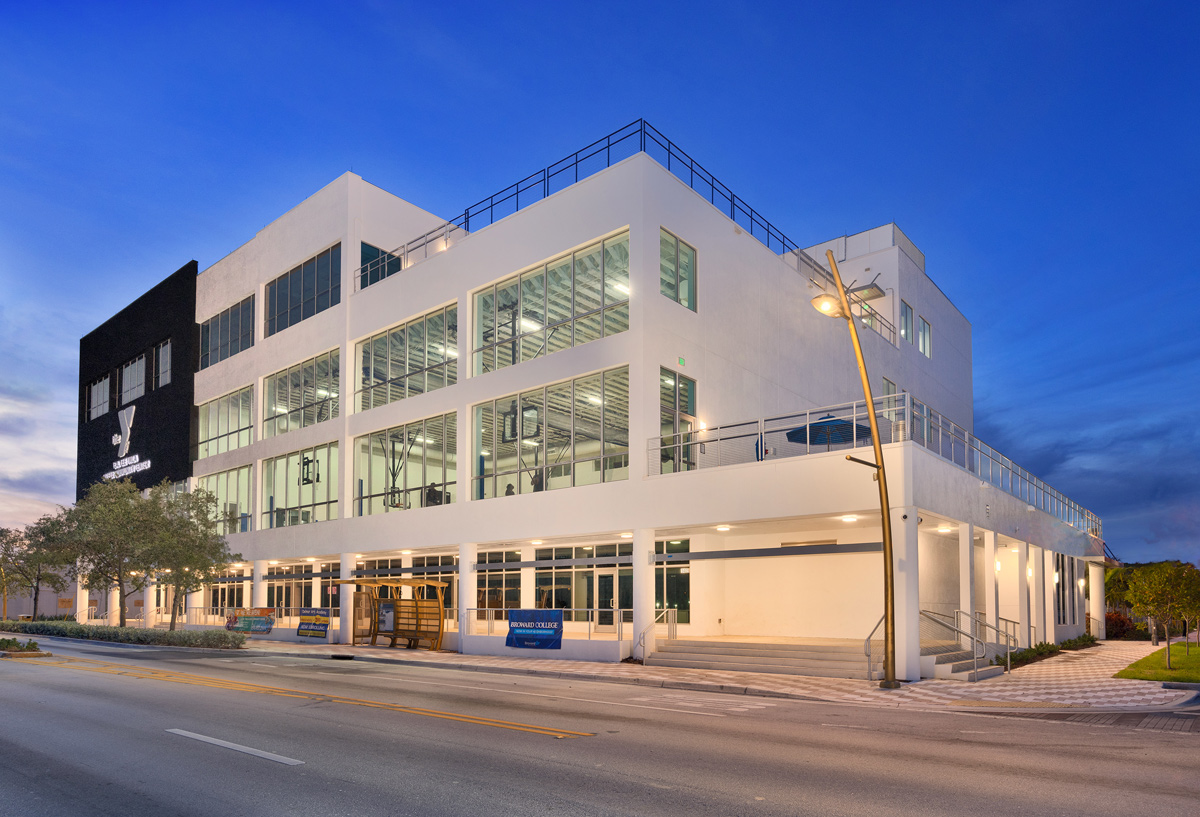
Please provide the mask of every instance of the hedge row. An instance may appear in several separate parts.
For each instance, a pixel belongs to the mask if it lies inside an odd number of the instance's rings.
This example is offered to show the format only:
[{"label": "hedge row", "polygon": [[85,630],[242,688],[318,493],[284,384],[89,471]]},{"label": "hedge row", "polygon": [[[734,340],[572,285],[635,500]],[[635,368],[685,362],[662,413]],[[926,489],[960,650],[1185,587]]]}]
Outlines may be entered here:
[{"label": "hedge row", "polygon": [[1,620],[0,631],[101,641],[136,644],[184,647],[199,647],[225,649],[238,649],[245,645],[246,634],[219,630],[166,630],[123,627],[86,625],[64,621],[23,621]]}]

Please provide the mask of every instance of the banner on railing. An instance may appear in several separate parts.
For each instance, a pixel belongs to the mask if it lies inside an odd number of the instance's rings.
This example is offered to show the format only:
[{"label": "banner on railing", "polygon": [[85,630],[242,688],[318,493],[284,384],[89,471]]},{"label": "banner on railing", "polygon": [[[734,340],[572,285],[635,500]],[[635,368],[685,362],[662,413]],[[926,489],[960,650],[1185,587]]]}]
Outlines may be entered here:
[{"label": "banner on railing", "polygon": [[327,637],[330,618],[330,608],[300,608],[300,617],[296,635],[301,636],[323,638]]},{"label": "banner on railing", "polygon": [[560,609],[513,609],[507,611],[509,629],[506,641],[506,647],[515,647],[541,649],[561,649],[563,626],[563,615]]},{"label": "banner on railing", "polygon": [[236,608],[235,612],[226,616],[225,629],[230,631],[257,634],[266,634],[272,631],[274,623],[274,608]]}]

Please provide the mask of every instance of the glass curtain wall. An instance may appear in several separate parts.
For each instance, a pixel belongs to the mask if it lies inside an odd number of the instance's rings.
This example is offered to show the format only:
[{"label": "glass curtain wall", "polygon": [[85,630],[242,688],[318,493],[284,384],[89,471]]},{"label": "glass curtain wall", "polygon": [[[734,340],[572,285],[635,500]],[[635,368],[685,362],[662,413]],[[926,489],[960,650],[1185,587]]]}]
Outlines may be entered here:
[{"label": "glass curtain wall", "polygon": [[339,243],[302,263],[267,284],[266,289],[266,307],[264,338],[270,336],[340,303],[341,248]]},{"label": "glass curtain wall", "polygon": [[200,362],[198,367],[202,370],[254,346],[254,296],[252,295],[202,323],[200,327]]},{"label": "glass curtain wall", "polygon": [[696,312],[696,250],[665,229],[660,229],[660,293]]},{"label": "glass curtain wall", "polygon": [[355,514],[359,516],[452,503],[456,500],[457,456],[457,414],[452,412],[355,438]]},{"label": "glass curtain wall", "polygon": [[[504,567],[504,563],[521,561],[520,551],[490,551],[478,553],[477,590],[476,608],[480,608],[477,615],[480,620],[487,618],[484,609],[503,610],[520,608],[521,586],[521,569]],[[506,616],[505,612],[493,614],[495,620],[504,620]]]},{"label": "glass curtain wall", "polygon": [[252,386],[240,390],[200,405],[198,409],[198,443],[194,458],[198,459],[248,446],[253,440]]},{"label": "glass curtain wall", "polygon": [[[690,623],[690,562],[686,560],[680,561],[672,560],[670,563],[656,567],[656,610],[675,608],[678,623]],[[655,549],[656,554],[685,554],[690,552],[690,540],[670,540],[656,542]]]},{"label": "glass curtain wall", "polygon": [[262,529],[304,524],[338,518],[338,442],[332,442],[263,461],[263,490],[261,510]]},{"label": "glass curtain wall", "polygon": [[[564,614],[565,621],[588,621],[597,605],[596,577],[598,572],[616,573],[616,606],[625,610],[632,608],[632,569],[627,566],[619,566],[615,561],[610,563],[600,562],[594,565],[568,565],[538,568],[535,574],[535,606],[539,608],[562,609],[573,608],[573,612]],[[540,548],[535,551],[537,561],[603,558],[632,555],[632,543],[594,545]]]},{"label": "glass curtain wall", "polygon": [[458,580],[457,563],[457,556],[450,554],[443,555],[413,556],[412,563],[413,568],[440,568],[426,572],[412,573],[413,578],[420,578],[436,580],[446,582],[447,586],[443,590],[443,599],[447,618],[453,619],[456,604]]},{"label": "glass curtain wall", "polygon": [[452,305],[426,314],[414,320],[367,339],[356,346],[356,357],[360,362],[360,376],[356,392],[356,402],[359,412],[457,383],[458,338],[457,333],[457,305]]},{"label": "glass curtain wall", "polygon": [[476,374],[489,372],[627,330],[629,326],[629,236],[623,233],[503,280],[476,293],[473,341],[473,367]]},{"label": "glass curtain wall", "polygon": [[264,438],[269,438],[299,428],[313,425],[339,416],[340,350],[335,349],[265,377],[265,398],[263,402]]},{"label": "glass curtain wall", "polygon": [[474,473],[473,497],[479,499],[520,494],[628,479],[629,378],[626,366],[493,400],[474,407]]},{"label": "glass curtain wall", "polygon": [[252,483],[250,464],[238,468],[197,478],[197,487],[212,494],[216,499],[216,520],[218,532],[223,535],[246,532],[252,530],[250,500]]}]

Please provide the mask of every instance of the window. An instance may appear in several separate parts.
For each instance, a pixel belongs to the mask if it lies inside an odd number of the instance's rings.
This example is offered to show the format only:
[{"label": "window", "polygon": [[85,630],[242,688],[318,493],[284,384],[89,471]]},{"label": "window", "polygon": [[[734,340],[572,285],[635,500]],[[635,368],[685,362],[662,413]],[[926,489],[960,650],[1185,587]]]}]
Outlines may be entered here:
[{"label": "window", "polygon": [[[612,559],[611,563],[598,560],[595,564],[538,566],[535,575],[535,607],[543,609],[567,609],[564,621],[597,621],[592,611],[604,606],[604,600],[597,598],[602,594],[610,597],[609,601],[615,601],[620,609],[629,610],[632,606],[632,568],[619,567],[616,558],[632,556],[632,543],[540,548],[535,551],[535,559],[540,562],[579,559]],[[607,577],[598,579],[605,587],[597,590],[597,573]],[[610,586],[615,573],[616,587]],[[616,599],[610,598],[615,588]]]},{"label": "window", "polygon": [[428,313],[419,318],[367,339],[356,346],[356,356],[361,364],[360,377],[356,394],[358,410],[362,411],[456,383],[458,348],[457,325],[457,306],[451,306]]},{"label": "window", "polygon": [[900,324],[900,333],[902,338],[911,344],[914,343],[913,320],[914,314],[911,306],[901,299]]},{"label": "window", "polygon": [[447,555],[417,556],[412,557],[412,567],[419,570],[413,570],[411,575],[415,578],[420,578],[447,582],[447,587],[442,588],[445,613],[447,619],[454,620],[458,580],[457,563],[457,555]]},{"label": "window", "polygon": [[241,579],[245,581],[237,581],[215,582],[207,586],[209,607],[217,609],[244,607],[245,601],[244,584],[251,583],[251,578],[242,575],[244,568],[229,568],[215,573],[214,578],[223,579]]},{"label": "window", "polygon": [[454,503],[456,493],[457,414],[448,413],[359,437],[355,441],[355,513],[359,516]]},{"label": "window", "polygon": [[170,384],[171,380],[171,341],[167,340],[155,347],[154,352],[154,377],[153,388],[158,388]]},{"label": "window", "polygon": [[216,520],[218,533],[224,535],[251,531],[250,495],[251,491],[251,466],[247,465],[235,469],[199,477],[197,481],[197,487],[212,494],[216,499]]},{"label": "window", "polygon": [[198,406],[198,422],[196,460],[206,457],[247,446],[253,441],[252,387],[247,387]]},{"label": "window", "polygon": [[[521,582],[521,569],[504,567],[505,563],[521,562],[521,551],[490,551],[477,553],[477,592],[476,607],[482,609],[492,609],[503,610],[520,608]],[[495,614],[496,620],[504,620],[505,614]]]},{"label": "window", "polygon": [[403,258],[366,243],[362,242],[360,246],[360,279],[359,284],[360,290],[398,272],[403,268]]},{"label": "window", "polygon": [[932,354],[932,332],[930,324],[921,316],[919,319],[917,345],[920,352],[925,356],[931,358]]},{"label": "window", "polygon": [[201,324],[199,369],[204,369],[252,347],[254,343],[254,296],[252,295]]},{"label": "window", "polygon": [[145,393],[145,355],[142,355],[123,365],[120,371],[120,404],[124,406]]},{"label": "window", "polygon": [[292,430],[313,425],[339,416],[340,351],[335,349],[264,378],[265,397],[263,407],[264,439],[283,434]]},{"label": "window", "polygon": [[474,406],[473,499],[520,494],[627,479],[629,456],[629,396],[628,367],[622,367],[509,396]]},{"label": "window", "polygon": [[338,518],[338,442],[333,442],[263,461],[262,488],[262,529],[304,524]]},{"label": "window", "polygon": [[266,289],[267,302],[264,337],[269,337],[312,316],[340,303],[341,248],[340,243],[311,258],[267,284]]},{"label": "window", "polygon": [[629,234],[624,233],[503,280],[475,294],[473,367],[476,374],[492,371],[625,331],[629,328]]},{"label": "window", "polygon": [[[672,560],[668,563],[656,567],[656,609],[676,609],[677,623],[690,623],[690,562],[686,560],[680,561]],[[656,554],[685,554],[690,552],[690,540],[656,541],[655,550]]]},{"label": "window", "polygon": [[107,375],[92,383],[88,388],[88,420],[95,420],[108,412],[111,404],[110,383],[110,376]]},{"label": "window", "polygon": [[696,386],[695,381],[665,368],[660,368],[660,421],[662,438],[661,459],[661,474],[689,470],[695,468],[693,445],[688,445],[690,434],[696,427]]},{"label": "window", "polygon": [[660,290],[663,295],[696,312],[696,253],[695,249],[664,229],[660,229]]}]

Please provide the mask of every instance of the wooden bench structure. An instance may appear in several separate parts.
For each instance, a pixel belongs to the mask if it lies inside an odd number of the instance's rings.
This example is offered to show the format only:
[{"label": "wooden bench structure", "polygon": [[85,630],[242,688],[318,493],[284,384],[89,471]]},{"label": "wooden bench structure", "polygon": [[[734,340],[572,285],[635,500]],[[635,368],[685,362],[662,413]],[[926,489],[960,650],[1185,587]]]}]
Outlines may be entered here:
[{"label": "wooden bench structure", "polygon": [[[444,610],[444,588],[448,586],[448,582],[429,579],[390,577],[340,580],[336,583],[357,585],[362,589],[355,592],[353,643],[359,643],[369,637],[371,646],[375,646],[380,635],[391,639],[388,647],[395,647],[397,640],[404,640],[408,649],[417,648],[421,642],[426,642],[430,650],[440,650],[445,627]],[[382,629],[381,610],[390,604],[393,611],[392,630]],[[379,594],[382,588],[391,588],[395,596],[390,598],[381,598]],[[412,587],[412,598],[399,598],[403,587]]]}]

